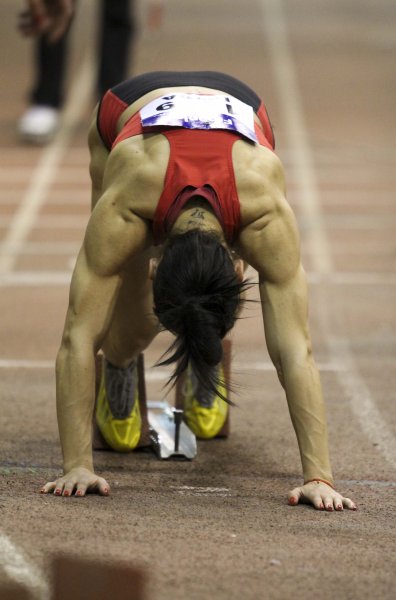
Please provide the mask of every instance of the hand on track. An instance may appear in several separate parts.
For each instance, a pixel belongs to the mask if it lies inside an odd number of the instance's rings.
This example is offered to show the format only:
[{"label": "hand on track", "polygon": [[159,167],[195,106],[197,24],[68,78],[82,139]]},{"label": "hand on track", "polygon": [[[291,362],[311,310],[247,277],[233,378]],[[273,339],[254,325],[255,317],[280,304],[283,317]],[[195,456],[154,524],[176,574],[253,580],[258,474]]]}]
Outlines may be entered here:
[{"label": "hand on track", "polygon": [[76,497],[83,497],[88,492],[108,496],[110,491],[110,486],[104,478],[99,477],[94,473],[83,467],[79,467],[73,469],[66,474],[55,481],[46,483],[41,490],[41,493],[47,494],[52,493],[57,496],[72,496],[74,492]]},{"label": "hand on track", "polygon": [[334,510],[338,511],[342,511],[344,507],[353,510],[358,510],[355,504],[351,499],[344,497],[330,486],[320,481],[312,481],[290,491],[288,495],[288,504],[294,506],[300,503],[311,504],[318,510],[325,510],[330,512]]}]

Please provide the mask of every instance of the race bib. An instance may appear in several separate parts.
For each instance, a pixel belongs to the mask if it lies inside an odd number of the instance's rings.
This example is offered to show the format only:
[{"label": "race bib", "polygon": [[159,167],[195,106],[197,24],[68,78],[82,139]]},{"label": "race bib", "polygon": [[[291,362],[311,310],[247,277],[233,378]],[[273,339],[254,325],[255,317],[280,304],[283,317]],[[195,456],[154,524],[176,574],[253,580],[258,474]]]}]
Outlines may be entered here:
[{"label": "race bib", "polygon": [[204,95],[181,93],[176,93],[163,96],[152,101],[140,110],[140,114],[142,127],[159,126],[173,126],[191,129],[224,129],[237,132],[251,140],[257,142],[254,126],[254,115],[253,108],[230,95]]}]

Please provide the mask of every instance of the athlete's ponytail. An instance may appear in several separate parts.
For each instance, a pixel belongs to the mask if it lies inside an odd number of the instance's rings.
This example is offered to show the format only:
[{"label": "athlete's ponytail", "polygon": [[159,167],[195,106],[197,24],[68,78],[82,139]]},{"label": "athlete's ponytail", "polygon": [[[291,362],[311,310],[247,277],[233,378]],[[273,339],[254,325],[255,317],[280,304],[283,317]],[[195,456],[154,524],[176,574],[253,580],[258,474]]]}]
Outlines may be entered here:
[{"label": "athlete's ponytail", "polygon": [[242,292],[247,286],[246,282],[239,281],[235,271],[233,262],[227,250],[214,234],[196,229],[170,237],[157,269],[153,284],[154,298],[154,311],[163,327],[173,333],[177,337],[166,353],[171,355],[158,364],[162,365],[177,364],[169,381],[174,383],[185,370],[189,363],[201,387],[210,393],[218,393],[219,379],[217,365],[221,362],[223,354],[222,340],[226,334],[234,325],[242,300]]}]

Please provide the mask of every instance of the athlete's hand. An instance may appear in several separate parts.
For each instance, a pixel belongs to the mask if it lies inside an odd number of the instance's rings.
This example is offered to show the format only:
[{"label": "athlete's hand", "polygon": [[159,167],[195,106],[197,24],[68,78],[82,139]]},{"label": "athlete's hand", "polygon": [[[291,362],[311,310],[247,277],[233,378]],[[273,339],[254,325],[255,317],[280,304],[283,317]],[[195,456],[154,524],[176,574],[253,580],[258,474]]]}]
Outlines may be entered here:
[{"label": "athlete's hand", "polygon": [[65,475],[55,481],[46,483],[41,490],[41,493],[45,494],[52,493],[57,496],[72,496],[74,492],[76,497],[83,497],[87,492],[96,493],[107,496],[110,491],[110,486],[104,478],[98,476],[90,470],[83,467],[78,467],[71,470]]},{"label": "athlete's hand", "polygon": [[288,504],[294,506],[300,503],[312,504],[317,510],[325,510],[330,512],[334,510],[338,511],[342,511],[344,507],[353,510],[357,510],[357,507],[351,499],[344,497],[330,486],[320,481],[313,481],[303,485],[303,486],[294,488],[288,495]]},{"label": "athlete's hand", "polygon": [[73,0],[26,0],[27,7],[19,16],[18,28],[24,36],[36,36],[44,33],[48,35],[48,40],[53,43],[59,40],[66,31],[72,18],[74,11],[74,7]]}]

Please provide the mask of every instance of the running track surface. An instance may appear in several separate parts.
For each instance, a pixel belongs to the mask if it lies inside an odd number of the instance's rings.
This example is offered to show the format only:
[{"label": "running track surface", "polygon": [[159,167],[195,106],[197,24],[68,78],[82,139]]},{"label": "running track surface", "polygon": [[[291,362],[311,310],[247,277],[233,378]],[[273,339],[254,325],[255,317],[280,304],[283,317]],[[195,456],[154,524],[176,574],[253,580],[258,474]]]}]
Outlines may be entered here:
[{"label": "running track surface", "polygon": [[[259,307],[250,308],[233,333],[234,377],[241,390],[232,413],[232,437],[200,444],[198,458],[192,463],[159,462],[150,454],[96,455],[96,469],[110,481],[113,493],[109,498],[63,499],[39,495],[40,486],[60,472],[61,460],[55,416],[53,364],[62,329],[71,272],[88,217],[89,187],[86,133],[93,102],[95,2],[82,3],[74,28],[64,125],[55,141],[46,148],[23,147],[15,136],[15,124],[22,111],[31,74],[31,45],[15,33],[15,2],[3,0],[1,11],[2,94],[0,100],[0,411],[0,469],[2,493],[0,503],[0,583],[23,582],[40,598],[48,598],[48,563],[53,553],[62,550],[78,556],[129,561],[148,570],[150,600],[334,598],[385,599],[395,598],[395,533],[394,529],[396,445],[395,379],[396,329],[395,91],[396,11],[392,0],[315,0],[215,0],[168,0],[164,28],[151,34],[143,27],[134,55],[133,73],[159,69],[221,69],[245,80],[265,99],[274,125],[278,152],[286,168],[289,198],[300,224],[304,262],[311,283],[310,319],[315,355],[321,371],[328,409],[332,462],[338,488],[360,505],[357,513],[323,514],[305,506],[287,507],[286,492],[300,482],[300,461],[284,397],[265,349]],[[166,372],[147,369],[150,397],[159,399]],[[145,354],[150,368],[170,340],[162,335]]]}]

